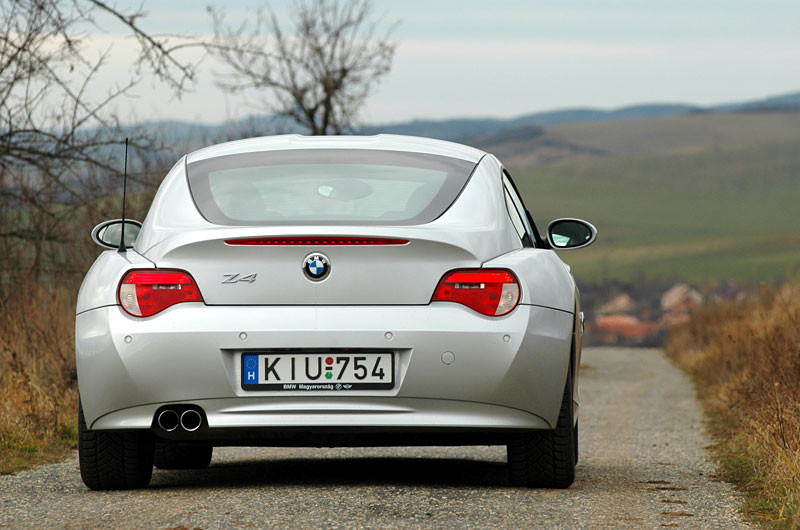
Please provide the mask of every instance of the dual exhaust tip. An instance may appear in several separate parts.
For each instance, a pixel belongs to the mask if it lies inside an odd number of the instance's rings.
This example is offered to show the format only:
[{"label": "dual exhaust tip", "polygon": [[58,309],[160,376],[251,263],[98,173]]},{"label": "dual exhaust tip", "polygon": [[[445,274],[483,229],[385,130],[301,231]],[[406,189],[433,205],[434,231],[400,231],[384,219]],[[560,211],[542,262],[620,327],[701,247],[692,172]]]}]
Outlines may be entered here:
[{"label": "dual exhaust tip", "polygon": [[172,432],[179,428],[187,432],[193,432],[197,430],[202,426],[203,418],[199,411],[192,409],[187,409],[179,414],[178,411],[171,409],[164,409],[157,417],[157,422],[159,427],[166,432]]}]

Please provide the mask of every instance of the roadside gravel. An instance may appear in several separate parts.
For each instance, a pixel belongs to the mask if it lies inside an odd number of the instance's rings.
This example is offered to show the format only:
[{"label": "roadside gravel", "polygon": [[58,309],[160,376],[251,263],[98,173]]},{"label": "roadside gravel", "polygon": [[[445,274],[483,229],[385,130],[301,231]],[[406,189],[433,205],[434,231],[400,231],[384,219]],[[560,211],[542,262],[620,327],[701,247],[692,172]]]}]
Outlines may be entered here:
[{"label": "roadside gravel", "polygon": [[580,459],[576,483],[568,490],[526,490],[511,487],[507,481],[504,447],[339,449],[216,448],[211,468],[201,471],[156,471],[150,488],[129,492],[91,492],[80,481],[76,456],[61,464],[45,466],[13,476],[0,477],[0,527],[23,528],[238,528],[284,527],[371,528],[379,527],[546,528],[727,528],[746,527],[737,513],[740,499],[730,486],[715,479],[715,468],[704,449],[711,442],[704,433],[701,413],[689,380],[656,350],[602,348],[584,350],[580,422]]}]

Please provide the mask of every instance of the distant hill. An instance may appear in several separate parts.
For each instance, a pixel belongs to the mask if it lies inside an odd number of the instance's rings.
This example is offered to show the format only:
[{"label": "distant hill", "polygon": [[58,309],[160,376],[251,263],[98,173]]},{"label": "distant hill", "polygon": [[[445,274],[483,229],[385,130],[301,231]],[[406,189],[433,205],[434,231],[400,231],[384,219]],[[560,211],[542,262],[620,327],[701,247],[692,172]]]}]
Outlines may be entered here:
[{"label": "distant hill", "polygon": [[612,122],[653,118],[659,118],[701,113],[756,111],[787,111],[800,110],[800,92],[751,101],[739,102],[707,107],[679,103],[669,104],[641,104],[610,110],[587,108],[576,108],[527,114],[515,118],[501,119],[492,118],[468,119],[462,118],[439,120],[415,120],[408,122],[364,126],[361,132],[368,134],[386,133],[425,136],[454,141],[463,141],[472,138],[494,134],[515,129],[539,127],[562,124],[596,122]]},{"label": "distant hill", "polygon": [[781,111],[792,110],[800,110],[800,92],[788,94],[765,98],[760,100],[719,105],[711,108],[717,111],[736,111],[765,110]]},{"label": "distant hill", "polygon": [[518,169],[586,158],[651,155],[665,153],[691,153],[756,143],[789,141],[800,142],[800,110],[770,111],[751,109],[734,112],[707,112],[655,118],[617,121],[566,123],[541,127],[504,130],[494,134],[480,135],[465,139],[465,143],[481,148],[498,156],[509,168]]},{"label": "distant hill", "polygon": [[460,118],[458,119],[434,120],[414,120],[407,122],[377,125],[368,125],[360,128],[359,133],[369,135],[381,133],[420,136],[455,141],[480,133],[485,134],[493,134],[509,128],[513,128],[513,125],[509,125],[510,120],[487,118]]},{"label": "distant hill", "polygon": [[425,136],[454,141],[462,140],[480,135],[492,134],[507,130],[568,123],[616,121],[680,115],[703,110],[694,106],[678,104],[653,104],[631,106],[609,111],[599,109],[585,108],[568,109],[529,114],[514,118],[504,119],[472,119],[418,120],[402,123],[367,126],[362,129],[365,134],[389,133]]},{"label": "distant hill", "polygon": [[[491,135],[520,136],[521,132],[531,133],[542,127],[578,123],[605,123],[723,112],[773,111],[791,111],[800,110],[800,92],[756,100],[703,107],[688,104],[672,103],[641,104],[610,110],[587,108],[575,108],[527,114],[512,118],[457,118],[438,120],[414,120],[405,122],[363,125],[357,132],[361,134],[375,134],[384,133],[422,136],[469,143],[479,137],[484,144]],[[279,117],[262,115],[220,124],[195,124],[174,120],[142,124],[147,127],[159,131],[169,139],[178,140],[189,147],[248,136],[287,133],[304,133],[303,129]]]}]

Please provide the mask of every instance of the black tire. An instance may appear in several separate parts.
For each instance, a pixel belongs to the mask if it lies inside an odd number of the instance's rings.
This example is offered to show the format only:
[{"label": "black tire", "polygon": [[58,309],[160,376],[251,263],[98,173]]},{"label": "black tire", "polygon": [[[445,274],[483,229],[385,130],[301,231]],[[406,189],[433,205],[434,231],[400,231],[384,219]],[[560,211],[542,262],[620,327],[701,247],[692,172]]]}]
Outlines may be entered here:
[{"label": "black tire", "polygon": [[81,477],[86,486],[94,490],[116,490],[141,488],[147,486],[152,478],[154,447],[152,434],[148,431],[88,431],[80,403],[79,405],[78,425],[79,437],[79,460]]},{"label": "black tire", "polygon": [[568,374],[557,424],[554,430],[528,432],[514,437],[507,445],[507,455],[510,478],[513,485],[527,487],[567,488],[574,482],[577,459],[577,427],[574,422],[573,405],[573,376],[571,368]]},{"label": "black tire", "polygon": [[202,469],[208,467],[211,461],[213,452],[213,446],[209,445],[194,445],[171,443],[157,443],[155,446],[155,452],[154,463],[157,468],[167,470],[196,469]]}]

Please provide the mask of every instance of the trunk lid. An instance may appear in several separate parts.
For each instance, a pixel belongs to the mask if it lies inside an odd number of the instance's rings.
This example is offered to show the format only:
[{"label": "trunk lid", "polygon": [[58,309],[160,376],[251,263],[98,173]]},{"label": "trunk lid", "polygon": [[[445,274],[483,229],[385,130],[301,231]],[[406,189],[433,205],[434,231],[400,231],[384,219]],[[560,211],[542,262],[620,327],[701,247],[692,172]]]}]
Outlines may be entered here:
[{"label": "trunk lid", "polygon": [[[214,229],[181,234],[169,238],[153,258],[159,268],[181,269],[190,273],[196,281],[206,304],[213,305],[420,305],[429,303],[439,280],[449,270],[465,267],[480,267],[482,259],[469,250],[475,246],[469,240],[477,234],[433,230],[416,227],[381,227],[380,233],[373,226],[368,234],[348,227],[319,234],[286,234],[282,230],[246,229]],[[303,270],[306,258],[313,254],[323,254],[329,261],[330,273],[320,281],[313,281]],[[314,244],[322,237],[351,238],[396,238],[407,242],[399,244]],[[271,244],[236,245],[225,242],[250,237],[269,238]],[[308,241],[286,243],[274,242],[276,238],[299,237]],[[314,271],[318,271],[319,262],[314,262]]]}]

